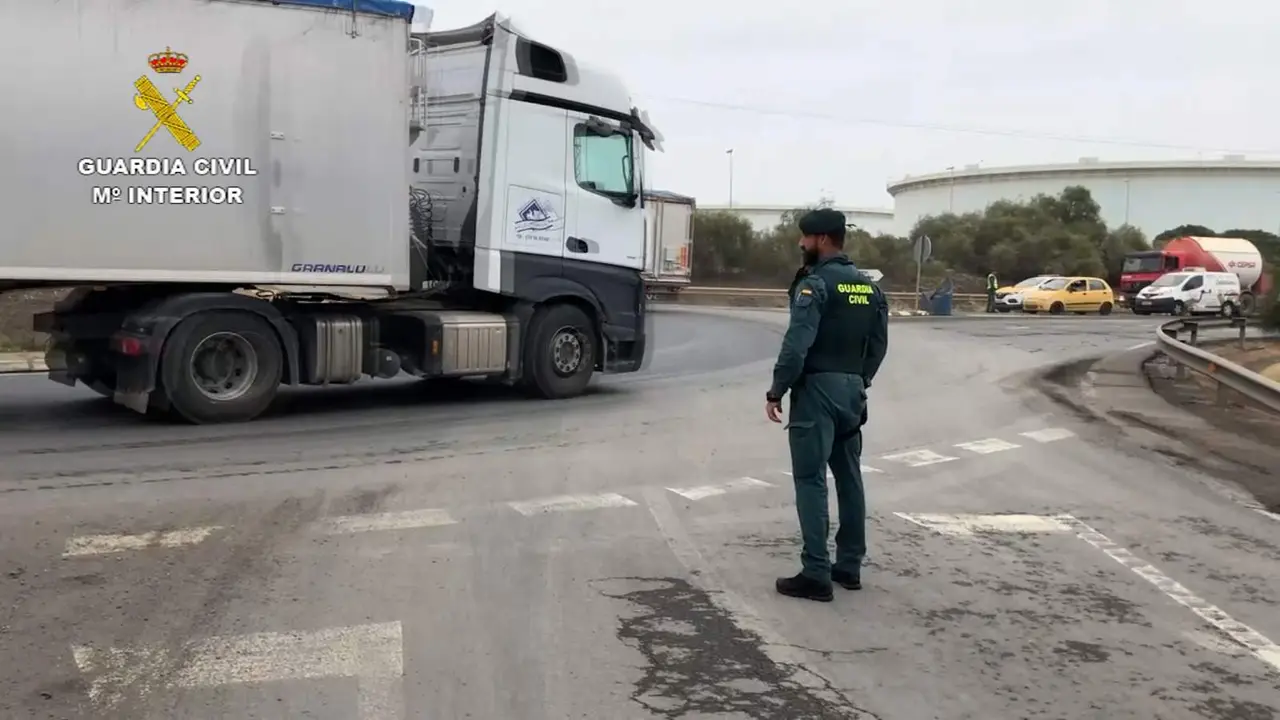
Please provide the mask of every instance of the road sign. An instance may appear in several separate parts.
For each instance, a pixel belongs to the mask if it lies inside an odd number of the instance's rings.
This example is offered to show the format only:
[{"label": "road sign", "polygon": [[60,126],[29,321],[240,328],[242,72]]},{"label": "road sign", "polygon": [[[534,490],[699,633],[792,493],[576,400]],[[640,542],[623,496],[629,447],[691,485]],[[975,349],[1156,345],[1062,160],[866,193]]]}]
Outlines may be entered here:
[{"label": "road sign", "polygon": [[921,264],[930,258],[932,250],[932,244],[930,239],[926,234],[916,239],[913,244],[913,257],[918,264]]}]

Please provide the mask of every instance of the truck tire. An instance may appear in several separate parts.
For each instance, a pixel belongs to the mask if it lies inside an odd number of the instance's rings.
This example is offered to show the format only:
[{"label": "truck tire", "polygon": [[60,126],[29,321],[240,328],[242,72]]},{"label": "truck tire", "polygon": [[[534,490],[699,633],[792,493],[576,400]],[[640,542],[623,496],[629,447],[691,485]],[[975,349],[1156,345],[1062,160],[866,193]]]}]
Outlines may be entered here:
[{"label": "truck tire", "polygon": [[557,304],[540,308],[532,319],[524,356],[525,384],[539,396],[548,399],[557,399],[578,396],[585,390],[594,371],[597,354],[597,344],[594,323],[584,311],[573,305]]},{"label": "truck tire", "polygon": [[265,411],[277,395],[283,371],[283,351],[274,329],[262,317],[246,312],[210,312],[193,315],[177,325],[164,346],[160,366],[160,384],[169,399],[171,410],[182,419],[195,424],[205,424],[249,421]]},{"label": "truck tire", "polygon": [[1251,293],[1246,292],[1239,296],[1240,303],[1239,308],[1239,315],[1247,317],[1253,315],[1256,309],[1257,304],[1255,296]]}]

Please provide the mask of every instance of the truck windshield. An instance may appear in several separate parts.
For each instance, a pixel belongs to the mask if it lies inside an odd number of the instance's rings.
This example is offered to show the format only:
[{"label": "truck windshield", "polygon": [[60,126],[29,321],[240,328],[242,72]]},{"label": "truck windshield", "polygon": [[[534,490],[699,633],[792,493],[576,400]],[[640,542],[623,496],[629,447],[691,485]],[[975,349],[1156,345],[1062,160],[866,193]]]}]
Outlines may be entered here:
[{"label": "truck windshield", "polygon": [[1157,255],[1151,256],[1136,256],[1126,257],[1122,266],[1122,272],[1126,273],[1149,272],[1159,272],[1162,268],[1162,261],[1161,256]]},{"label": "truck windshield", "polygon": [[1150,287],[1171,287],[1179,285],[1190,276],[1183,274],[1173,273],[1164,275],[1152,282]]}]

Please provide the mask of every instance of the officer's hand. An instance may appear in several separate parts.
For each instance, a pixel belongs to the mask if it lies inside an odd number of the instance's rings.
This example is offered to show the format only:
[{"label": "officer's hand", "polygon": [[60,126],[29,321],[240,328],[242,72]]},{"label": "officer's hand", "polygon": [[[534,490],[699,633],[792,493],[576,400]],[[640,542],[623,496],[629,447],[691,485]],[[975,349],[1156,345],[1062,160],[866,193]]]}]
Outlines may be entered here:
[{"label": "officer's hand", "polygon": [[766,415],[769,420],[775,423],[782,423],[781,412],[782,414],[781,402],[767,401],[766,404]]}]

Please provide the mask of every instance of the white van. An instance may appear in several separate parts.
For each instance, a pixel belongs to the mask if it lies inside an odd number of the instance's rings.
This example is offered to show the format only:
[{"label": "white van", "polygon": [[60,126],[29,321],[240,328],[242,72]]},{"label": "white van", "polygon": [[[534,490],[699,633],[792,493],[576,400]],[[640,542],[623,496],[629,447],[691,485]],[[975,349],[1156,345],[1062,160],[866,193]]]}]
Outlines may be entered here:
[{"label": "white van", "polygon": [[1241,290],[1239,277],[1233,273],[1206,271],[1200,268],[1189,268],[1179,272],[1163,275],[1137,293],[1132,302],[1133,313],[1141,315],[1156,313],[1178,315],[1215,313],[1225,315],[1238,315]]}]

